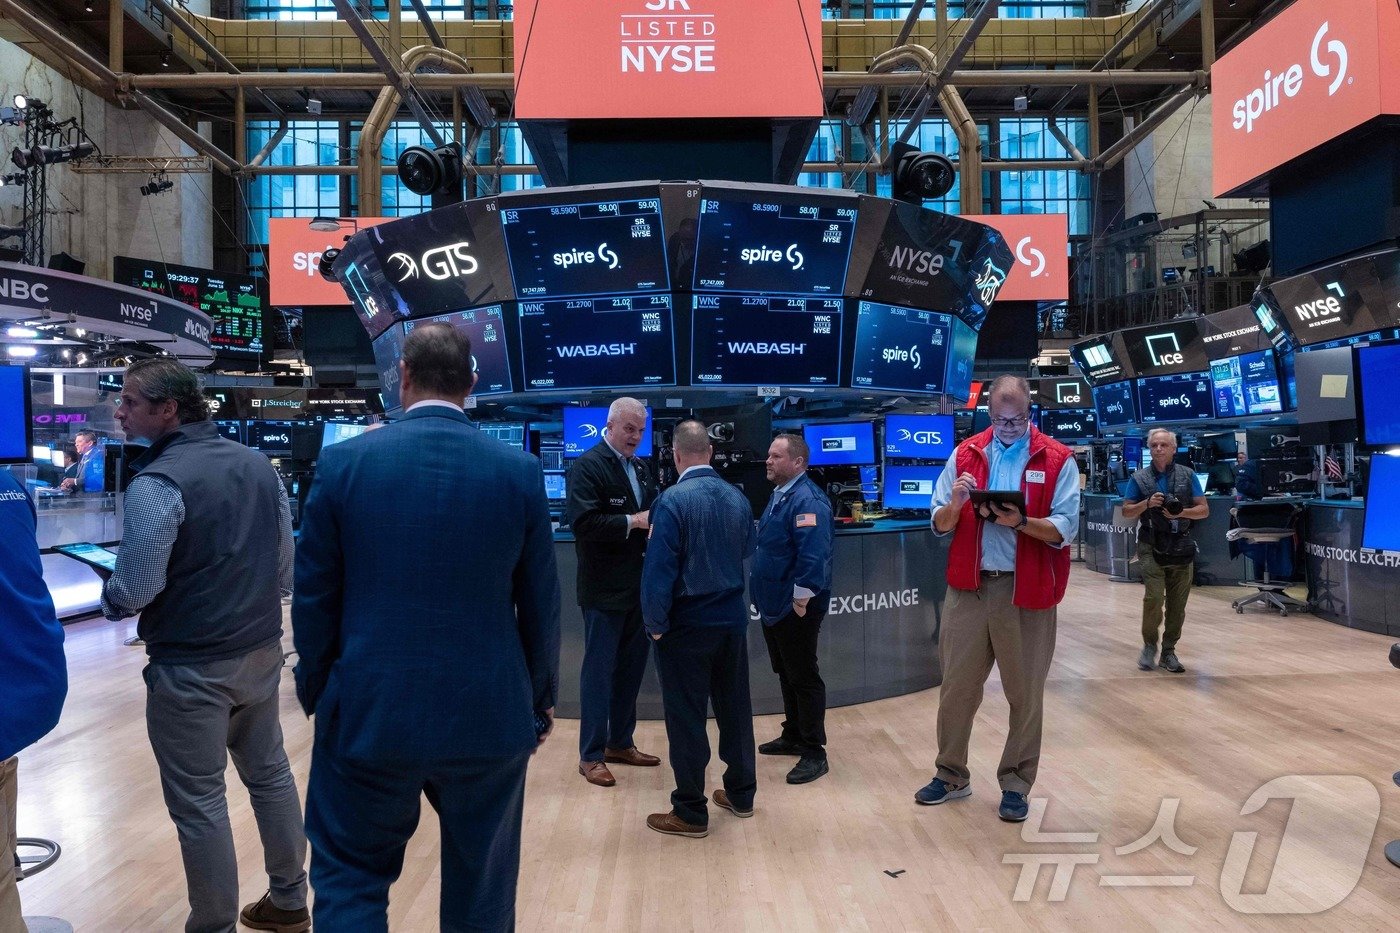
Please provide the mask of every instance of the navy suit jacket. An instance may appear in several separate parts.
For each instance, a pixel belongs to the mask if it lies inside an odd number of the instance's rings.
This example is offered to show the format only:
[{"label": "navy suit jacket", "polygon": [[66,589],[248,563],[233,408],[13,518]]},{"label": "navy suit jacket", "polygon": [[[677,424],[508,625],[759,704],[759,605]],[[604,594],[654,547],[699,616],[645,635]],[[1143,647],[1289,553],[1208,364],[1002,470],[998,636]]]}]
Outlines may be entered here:
[{"label": "navy suit jacket", "polygon": [[794,486],[766,509],[758,524],[756,549],[750,570],[750,598],[765,625],[772,625],[791,612],[794,586],[801,586],[813,591],[812,609],[825,612],[829,602],[832,573],[834,518],[827,495],[805,474]]},{"label": "navy suit jacket", "polygon": [[298,698],[336,754],[350,760],[413,764],[516,755],[537,745],[532,712],[554,706],[560,645],[560,594],[549,513],[540,461],[478,432],[460,410],[434,405],[408,413],[401,421],[323,449],[303,516],[296,557],[292,613]]}]

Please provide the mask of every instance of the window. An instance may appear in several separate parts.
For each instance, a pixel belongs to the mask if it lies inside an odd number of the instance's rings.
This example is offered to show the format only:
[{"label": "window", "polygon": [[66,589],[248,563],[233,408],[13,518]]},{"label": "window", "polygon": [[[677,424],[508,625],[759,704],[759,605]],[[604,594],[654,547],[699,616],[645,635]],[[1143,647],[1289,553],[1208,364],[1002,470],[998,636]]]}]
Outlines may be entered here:
[{"label": "window", "polygon": [[[249,215],[246,242],[252,245],[267,244],[268,218],[291,216],[313,217],[320,214],[338,215],[340,211],[339,177],[333,174],[323,175],[256,175],[246,182],[246,196]],[[271,166],[292,166],[334,165],[339,163],[338,125],[330,121],[291,121],[285,135],[274,148],[264,163]],[[274,136],[278,124],[269,121],[249,122],[248,133],[248,151],[252,153],[260,151]]]},{"label": "window", "polygon": [[[998,198],[1001,213],[1064,213],[1069,215],[1069,233],[1073,235],[1089,233],[1089,214],[1092,183],[1087,175],[1074,171],[1050,171],[1012,171],[1000,173]],[[1003,118],[998,121],[998,144],[991,149],[993,157],[1007,160],[1046,159],[1058,160],[1071,158],[1064,146],[1050,133],[1047,120],[1038,118]],[[1088,148],[1088,128],[1086,120],[1067,118],[1059,120],[1060,128],[1082,153]]]}]

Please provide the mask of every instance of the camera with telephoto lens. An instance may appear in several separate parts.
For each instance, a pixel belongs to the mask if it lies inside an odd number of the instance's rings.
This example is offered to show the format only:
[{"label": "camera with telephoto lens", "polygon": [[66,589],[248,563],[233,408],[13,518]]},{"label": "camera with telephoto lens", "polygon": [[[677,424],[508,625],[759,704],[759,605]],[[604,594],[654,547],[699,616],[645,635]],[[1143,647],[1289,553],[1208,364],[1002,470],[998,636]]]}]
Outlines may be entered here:
[{"label": "camera with telephoto lens", "polygon": [[1182,513],[1184,506],[1180,498],[1173,494],[1165,494],[1163,499],[1162,508],[1168,515],[1176,516]]}]

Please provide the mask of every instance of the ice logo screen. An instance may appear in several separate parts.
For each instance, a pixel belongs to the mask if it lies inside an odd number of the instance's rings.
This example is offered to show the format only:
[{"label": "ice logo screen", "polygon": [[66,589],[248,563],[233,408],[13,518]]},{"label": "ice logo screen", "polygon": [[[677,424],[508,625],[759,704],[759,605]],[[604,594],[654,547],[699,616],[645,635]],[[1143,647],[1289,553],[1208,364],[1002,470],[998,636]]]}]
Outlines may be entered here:
[{"label": "ice logo screen", "polygon": [[[1154,335],[1144,338],[1154,365],[1160,366],[1169,365],[1178,365],[1184,363],[1184,357],[1181,352],[1177,336],[1173,332],[1168,334]],[[1169,341],[1171,350],[1164,349]]]},{"label": "ice logo screen", "polygon": [[1067,404],[1077,404],[1082,401],[1081,392],[1081,386],[1077,383],[1057,383],[1056,388],[1056,394],[1057,402]]}]

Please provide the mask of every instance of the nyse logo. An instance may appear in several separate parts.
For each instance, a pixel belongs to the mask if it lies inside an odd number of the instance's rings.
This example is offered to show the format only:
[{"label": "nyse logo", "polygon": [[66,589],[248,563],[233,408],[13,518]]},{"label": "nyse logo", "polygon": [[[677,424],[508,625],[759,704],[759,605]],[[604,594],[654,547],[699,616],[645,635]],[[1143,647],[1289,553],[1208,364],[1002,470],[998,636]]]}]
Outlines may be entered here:
[{"label": "nyse logo", "polygon": [[[138,323],[152,323],[157,306],[152,302],[148,305],[135,305],[122,302],[119,309],[123,318]],[[205,339],[207,340],[207,333]]]},{"label": "nyse logo", "polygon": [[1342,311],[1341,305],[1337,298],[1332,296],[1325,297],[1295,305],[1294,311],[1300,320],[1310,321],[1333,316],[1340,315]]},{"label": "nyse logo", "polygon": [[475,274],[479,268],[479,263],[468,251],[469,241],[461,241],[456,243],[434,248],[423,253],[420,259],[416,260],[406,252],[394,252],[389,258],[389,262],[397,264],[400,283],[419,276],[420,270],[429,278],[438,281]]},{"label": "nyse logo", "polygon": [[[1257,121],[1300,93],[1305,82],[1302,63],[1293,63],[1275,74],[1270,70],[1265,70],[1260,86],[1233,103],[1233,129],[1245,129],[1246,133],[1251,133]],[[1317,78],[1329,79],[1328,96],[1334,96],[1347,78],[1349,58],[1347,47],[1341,40],[1326,38],[1331,22],[1324,21],[1312,38],[1309,53],[1309,68]],[[1328,58],[1335,58],[1335,69],[1332,62],[1323,60],[1322,51],[1324,39]]]},{"label": "nyse logo", "polygon": [[856,441],[854,437],[827,437],[821,439],[822,450],[830,452],[854,452],[856,449]]},{"label": "nyse logo", "polygon": [[886,363],[897,362],[913,362],[912,368],[918,370],[921,366],[921,357],[916,346],[912,346],[907,350],[896,348],[887,348],[883,350],[883,358]]},{"label": "nyse logo", "polygon": [[1077,404],[1081,402],[1081,390],[1078,383],[1057,383],[1056,388],[1057,403]]},{"label": "nyse logo", "polygon": [[732,355],[804,355],[806,343],[776,342],[727,342],[728,352]]},{"label": "nyse logo", "polygon": [[[715,56],[717,46],[714,38],[717,30],[713,16],[689,16],[689,0],[648,0],[644,8],[657,16],[641,14],[624,16],[619,23],[622,35],[620,72],[658,73],[668,70],[678,73],[711,73],[716,71]],[[670,11],[687,11],[678,14]]]},{"label": "nyse logo", "polygon": [[599,244],[596,250],[582,250],[572,249],[566,252],[553,254],[552,260],[554,265],[566,269],[572,266],[584,264],[604,263],[609,270],[617,270],[620,266],[620,260],[616,252],[609,248],[604,242]]},{"label": "nyse logo", "polygon": [[805,257],[796,244],[791,244],[785,250],[764,246],[756,248],[746,248],[740,251],[740,260],[749,265],[757,263],[780,263],[785,261],[791,265],[792,271],[797,271],[803,268],[805,261]]},{"label": "nyse logo", "polygon": [[937,276],[943,269],[946,259],[943,255],[927,251],[920,251],[901,246],[894,246],[891,251],[888,266],[899,271]]},{"label": "nyse logo", "polygon": [[[1184,363],[1184,356],[1180,351],[1178,339],[1175,333],[1170,333],[1149,336],[1144,339],[1154,366],[1177,365]],[[1164,349],[1169,342],[1170,349]]]},{"label": "nyse logo", "polygon": [[562,345],[556,348],[556,355],[562,358],[591,357],[628,356],[635,355],[637,343],[627,343],[595,344]]},{"label": "nyse logo", "polygon": [[1004,283],[1006,278],[1006,271],[999,268],[989,259],[985,261],[983,269],[975,281],[975,286],[980,294],[982,305],[990,306]]},{"label": "nyse logo", "polygon": [[1043,252],[1033,247],[1029,249],[1030,259],[1026,254],[1026,248],[1030,246],[1032,239],[1029,235],[1018,241],[1015,252],[1018,261],[1024,265],[1032,267],[1030,274],[1032,278],[1038,277],[1046,271],[1046,258]]}]

